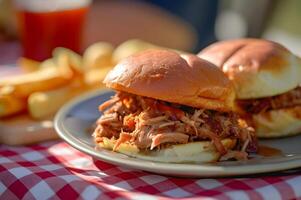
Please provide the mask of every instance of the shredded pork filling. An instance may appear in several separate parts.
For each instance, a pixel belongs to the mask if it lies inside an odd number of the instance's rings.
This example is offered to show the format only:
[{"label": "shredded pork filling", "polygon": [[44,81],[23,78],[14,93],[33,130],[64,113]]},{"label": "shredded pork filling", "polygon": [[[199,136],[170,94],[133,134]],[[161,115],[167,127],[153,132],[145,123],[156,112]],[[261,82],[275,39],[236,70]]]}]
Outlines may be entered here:
[{"label": "shredded pork filling", "polygon": [[231,158],[246,158],[248,152],[257,152],[257,142],[254,135],[254,131],[250,128],[233,113],[224,113],[216,111],[201,109],[197,109],[190,107],[139,96],[121,92],[119,92],[109,100],[99,106],[99,110],[105,113],[97,120],[97,127],[94,132],[95,142],[101,142],[103,137],[111,138],[115,138],[117,141],[114,148],[115,149],[122,143],[128,142],[136,145],[141,150],[150,150],[164,148],[169,145],[176,144],[185,144],[189,142],[202,141],[211,141],[220,153],[225,156],[229,156],[227,151],[220,140],[226,138],[230,138],[238,140],[235,150],[238,153],[234,154],[231,150]]},{"label": "shredded pork filling", "polygon": [[275,96],[271,97],[257,99],[247,100],[242,100],[238,101],[238,104],[248,113],[256,114],[264,112],[271,110],[279,109],[283,108],[287,108],[301,105],[301,87],[298,87],[294,89],[280,95]]}]

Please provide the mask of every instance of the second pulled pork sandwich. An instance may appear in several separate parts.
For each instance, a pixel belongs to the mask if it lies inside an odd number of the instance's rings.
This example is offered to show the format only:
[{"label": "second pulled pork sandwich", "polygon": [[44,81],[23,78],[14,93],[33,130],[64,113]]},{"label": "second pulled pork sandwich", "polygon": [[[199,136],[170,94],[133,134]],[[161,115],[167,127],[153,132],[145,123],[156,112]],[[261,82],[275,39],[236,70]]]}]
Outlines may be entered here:
[{"label": "second pulled pork sandwich", "polygon": [[181,55],[167,50],[149,50],[129,57],[123,60],[109,72],[104,81],[108,87],[116,90],[116,94],[109,100],[100,105],[98,109],[104,113],[97,121],[97,126],[93,135],[98,146],[125,154],[143,159],[162,162],[173,162],[177,163],[188,162],[209,162],[231,158],[238,159],[246,159],[249,152],[254,152],[257,148],[256,140],[251,129],[232,112],[234,101],[234,91],[230,82],[223,73],[214,65],[193,55]]},{"label": "second pulled pork sandwich", "polygon": [[200,52],[198,56],[213,63],[223,70],[230,80],[232,80],[235,88],[238,101],[237,102],[238,106],[247,114],[251,117],[257,136],[265,138],[280,137],[297,134],[301,131],[301,89],[300,85],[301,79],[301,64],[300,59],[280,44],[271,41],[256,39],[238,39],[218,42],[211,45]]}]

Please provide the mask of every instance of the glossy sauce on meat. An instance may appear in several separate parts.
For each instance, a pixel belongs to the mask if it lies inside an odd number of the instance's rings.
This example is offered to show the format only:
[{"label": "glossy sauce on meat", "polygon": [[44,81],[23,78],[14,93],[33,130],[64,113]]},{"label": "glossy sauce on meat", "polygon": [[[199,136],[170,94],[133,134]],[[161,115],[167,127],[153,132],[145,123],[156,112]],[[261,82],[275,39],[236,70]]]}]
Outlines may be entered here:
[{"label": "glossy sauce on meat", "polygon": [[[98,107],[104,113],[97,121],[97,127],[94,132],[94,136],[97,141],[101,141],[101,137],[120,139],[121,134],[128,136],[122,138],[122,142],[127,142],[135,144],[140,150],[163,148],[171,144],[183,144],[196,141],[212,141],[217,151],[224,156],[227,152],[220,141],[225,138],[230,138],[238,140],[235,151],[250,152],[257,152],[257,141],[253,131],[246,123],[242,122],[236,114],[232,113],[225,113],[211,110],[199,109],[149,98],[121,92],[119,92],[109,100]],[[245,152],[243,155],[247,155]]]},{"label": "glossy sauce on meat", "polygon": [[238,105],[246,112],[249,113],[256,114],[275,109],[287,108],[295,106],[301,105],[301,87],[298,87],[294,89],[287,92],[286,93],[271,97],[255,99],[247,100],[241,100],[237,101]]}]

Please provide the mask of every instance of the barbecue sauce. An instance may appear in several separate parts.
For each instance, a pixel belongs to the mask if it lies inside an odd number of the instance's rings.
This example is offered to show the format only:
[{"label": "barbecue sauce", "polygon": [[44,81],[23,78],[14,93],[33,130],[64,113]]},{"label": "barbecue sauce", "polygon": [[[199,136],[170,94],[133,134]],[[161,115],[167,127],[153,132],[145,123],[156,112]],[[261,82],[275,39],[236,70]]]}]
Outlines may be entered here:
[{"label": "barbecue sauce", "polygon": [[279,156],[283,154],[281,150],[271,147],[262,145],[259,145],[257,154],[265,157]]}]

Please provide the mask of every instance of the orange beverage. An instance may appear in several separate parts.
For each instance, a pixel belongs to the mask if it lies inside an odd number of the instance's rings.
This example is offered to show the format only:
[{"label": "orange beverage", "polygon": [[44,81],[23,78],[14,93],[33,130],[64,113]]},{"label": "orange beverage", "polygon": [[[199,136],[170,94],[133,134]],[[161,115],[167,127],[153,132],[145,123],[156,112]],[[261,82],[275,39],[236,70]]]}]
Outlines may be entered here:
[{"label": "orange beverage", "polygon": [[[36,9],[30,9],[24,6],[17,7],[17,16],[20,32],[20,37],[23,48],[23,56],[32,59],[41,61],[47,58],[51,57],[52,50],[56,47],[65,47],[80,53],[82,46],[82,39],[85,17],[88,10],[88,5],[71,7],[71,8],[65,7],[59,8],[51,3],[61,1],[46,0],[42,0],[48,2],[49,9],[45,9],[45,6],[36,7]],[[34,3],[39,0],[35,0]],[[67,2],[70,4],[71,1]]]}]

